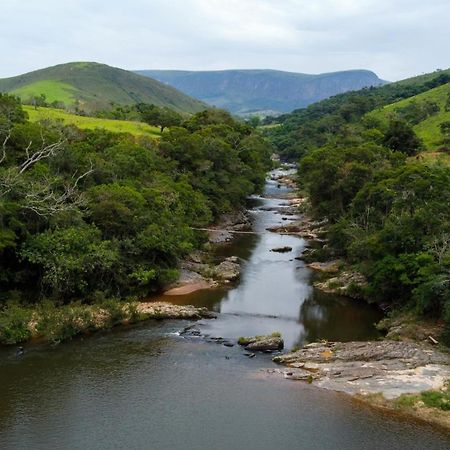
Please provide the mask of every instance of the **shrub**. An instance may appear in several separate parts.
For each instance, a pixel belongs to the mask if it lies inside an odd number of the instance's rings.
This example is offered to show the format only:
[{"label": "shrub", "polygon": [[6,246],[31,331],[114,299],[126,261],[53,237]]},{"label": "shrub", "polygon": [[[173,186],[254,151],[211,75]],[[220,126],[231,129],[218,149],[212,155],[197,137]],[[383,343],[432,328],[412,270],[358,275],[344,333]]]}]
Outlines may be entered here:
[{"label": "shrub", "polygon": [[26,341],[31,337],[31,331],[29,325],[32,318],[32,310],[21,305],[15,302],[11,302],[4,307],[0,312],[0,342],[7,344],[13,344]]}]

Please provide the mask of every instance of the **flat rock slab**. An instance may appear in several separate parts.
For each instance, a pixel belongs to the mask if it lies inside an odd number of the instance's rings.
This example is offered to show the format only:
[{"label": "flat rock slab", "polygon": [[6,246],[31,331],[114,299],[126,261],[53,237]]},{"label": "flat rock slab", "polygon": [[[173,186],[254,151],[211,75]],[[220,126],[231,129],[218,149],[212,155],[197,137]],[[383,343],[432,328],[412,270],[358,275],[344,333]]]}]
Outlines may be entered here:
[{"label": "flat rock slab", "polygon": [[139,313],[148,315],[148,318],[163,319],[177,319],[198,320],[202,318],[217,318],[216,314],[206,308],[200,308],[189,305],[176,305],[164,302],[150,302],[146,303],[142,302],[137,304],[137,309]]},{"label": "flat rock slab", "polygon": [[310,344],[298,351],[293,353],[277,356],[273,360],[290,368],[287,378],[314,381],[321,387],[354,394],[382,393],[387,398],[394,398],[405,393],[416,393],[431,389],[440,389],[450,376],[450,360],[449,355],[428,347],[410,342],[386,341],[368,341],[370,342],[328,343],[316,343]]}]

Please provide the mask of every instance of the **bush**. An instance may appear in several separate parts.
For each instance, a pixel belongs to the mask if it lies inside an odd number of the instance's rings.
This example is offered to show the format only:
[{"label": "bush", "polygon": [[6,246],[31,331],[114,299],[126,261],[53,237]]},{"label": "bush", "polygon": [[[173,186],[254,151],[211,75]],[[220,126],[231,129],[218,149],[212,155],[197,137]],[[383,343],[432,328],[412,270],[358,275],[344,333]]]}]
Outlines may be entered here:
[{"label": "bush", "polygon": [[31,337],[31,332],[29,324],[32,319],[32,310],[21,305],[15,302],[9,302],[0,312],[0,342],[7,344],[13,344],[26,341]]}]

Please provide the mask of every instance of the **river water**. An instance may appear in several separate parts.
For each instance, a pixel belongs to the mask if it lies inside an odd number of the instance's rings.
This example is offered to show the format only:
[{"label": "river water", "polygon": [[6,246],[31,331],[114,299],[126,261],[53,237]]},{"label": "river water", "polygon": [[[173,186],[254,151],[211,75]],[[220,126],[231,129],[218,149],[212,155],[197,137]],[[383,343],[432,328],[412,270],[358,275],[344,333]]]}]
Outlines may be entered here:
[{"label": "river water", "polygon": [[[357,449],[448,449],[450,438],[429,426],[377,411],[356,402],[344,395],[319,389],[307,384],[267,376],[263,369],[274,367],[269,355],[260,354],[249,360],[238,346],[228,347],[210,342],[203,337],[179,334],[190,323],[183,321],[149,322],[80,339],[55,347],[29,346],[23,356],[17,357],[13,348],[0,350],[0,449],[218,449],[279,449],[283,448],[348,450]],[[286,202],[275,197],[286,190],[269,181],[266,188],[267,199],[252,199],[255,235],[243,235],[218,250],[218,256],[239,255],[243,269],[240,283],[233,288],[198,292],[180,297],[169,297],[170,301],[206,306],[221,313],[217,320],[203,320],[197,326],[202,334],[236,341],[239,336],[281,332],[288,348],[316,339],[351,340],[375,338],[377,333],[373,325],[380,317],[379,311],[367,305],[334,296],[321,295],[311,288],[311,272],[295,259],[306,243],[297,237],[266,233],[267,227],[281,222],[282,216],[266,209]],[[293,252],[283,254],[270,252],[271,247],[293,246]]]}]

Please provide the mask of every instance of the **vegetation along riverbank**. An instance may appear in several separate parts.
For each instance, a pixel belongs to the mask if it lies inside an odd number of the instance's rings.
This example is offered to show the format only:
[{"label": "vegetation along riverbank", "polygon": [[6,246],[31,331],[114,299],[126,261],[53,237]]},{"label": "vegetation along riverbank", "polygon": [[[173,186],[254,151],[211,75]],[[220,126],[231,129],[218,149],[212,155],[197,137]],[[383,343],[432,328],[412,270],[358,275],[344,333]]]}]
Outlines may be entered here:
[{"label": "vegetation along riverbank", "polygon": [[218,110],[208,110],[185,118],[177,125],[163,131],[160,139],[102,130],[83,130],[52,121],[30,122],[19,101],[14,96],[0,95],[0,187],[0,303],[0,342],[19,342],[29,337],[28,333],[12,333],[8,330],[20,329],[29,310],[39,310],[45,298],[59,307],[52,312],[65,311],[71,316],[71,308],[95,305],[101,304],[107,299],[145,298],[176,280],[179,275],[179,261],[204,244],[206,237],[193,229],[207,227],[221,216],[242,207],[250,194],[257,192],[263,187],[266,172],[271,166],[269,145],[247,124],[235,121],[228,113]]},{"label": "vegetation along riverbank", "polygon": [[277,358],[277,362],[289,365],[288,377],[307,380],[329,388],[352,393],[384,407],[394,408],[449,427],[449,397],[448,393],[450,328],[450,166],[448,157],[447,108],[450,75],[444,71],[374,89],[341,95],[277,119],[280,125],[266,131],[281,153],[288,157],[300,157],[297,181],[303,198],[300,203],[305,219],[271,230],[300,235],[310,241],[310,248],[297,257],[304,260],[315,273],[315,288],[379,304],[388,317],[378,325],[386,334],[386,340],[360,343],[315,342],[296,352]]}]

